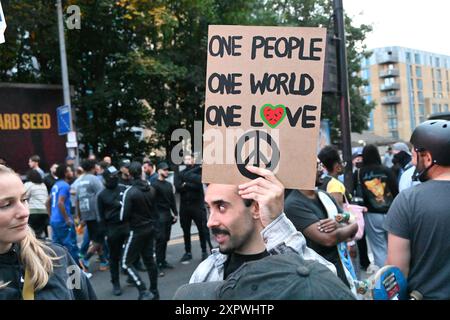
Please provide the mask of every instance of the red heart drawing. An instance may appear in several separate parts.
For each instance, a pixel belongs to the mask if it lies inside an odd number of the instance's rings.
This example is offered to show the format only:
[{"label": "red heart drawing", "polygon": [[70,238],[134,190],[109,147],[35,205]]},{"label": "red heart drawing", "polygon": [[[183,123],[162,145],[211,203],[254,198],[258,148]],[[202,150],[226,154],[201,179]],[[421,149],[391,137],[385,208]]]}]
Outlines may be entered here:
[{"label": "red heart drawing", "polygon": [[260,113],[261,117],[265,123],[271,127],[272,128],[274,128],[280,124],[286,115],[285,106],[280,104],[274,106],[271,104],[266,104],[262,106]]}]

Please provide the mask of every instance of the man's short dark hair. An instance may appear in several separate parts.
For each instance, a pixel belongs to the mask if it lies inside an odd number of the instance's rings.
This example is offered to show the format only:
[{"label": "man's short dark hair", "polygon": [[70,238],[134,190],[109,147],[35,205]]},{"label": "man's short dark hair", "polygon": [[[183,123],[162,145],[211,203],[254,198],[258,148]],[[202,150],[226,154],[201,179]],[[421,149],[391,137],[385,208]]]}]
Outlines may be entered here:
[{"label": "man's short dark hair", "polygon": [[33,183],[37,184],[41,184],[43,181],[41,174],[36,170],[32,169],[34,170],[29,170],[27,174],[27,180]]},{"label": "man's short dark hair", "polygon": [[100,167],[104,170],[106,169],[110,166],[109,163],[108,163],[104,161],[101,161],[98,163]]},{"label": "man's short dark hair", "polygon": [[341,162],[341,159],[337,148],[333,146],[325,146],[325,147],[321,149],[318,155],[318,158],[328,171],[332,171],[335,164]]},{"label": "man's short dark hair", "polygon": [[133,178],[137,179],[141,178],[142,174],[142,165],[140,162],[134,161],[130,164],[129,169],[129,173]]},{"label": "man's short dark hair", "polygon": [[95,160],[91,160],[87,159],[82,162],[81,166],[85,172],[88,172],[94,169],[96,164],[96,162]]},{"label": "man's short dark hair", "polygon": [[60,179],[65,179],[65,175],[68,167],[66,164],[62,163],[60,165],[59,163],[55,173],[59,180]]},{"label": "man's short dark hair", "polygon": [[32,155],[29,159],[34,162],[35,162],[39,163],[40,161],[40,157],[37,155]]}]

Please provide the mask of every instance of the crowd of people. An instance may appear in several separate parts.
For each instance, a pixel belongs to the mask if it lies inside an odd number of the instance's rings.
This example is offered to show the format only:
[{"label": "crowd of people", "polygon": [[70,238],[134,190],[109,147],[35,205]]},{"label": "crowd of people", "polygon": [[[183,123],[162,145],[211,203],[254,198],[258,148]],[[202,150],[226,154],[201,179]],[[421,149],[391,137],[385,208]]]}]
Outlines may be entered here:
[{"label": "crowd of people", "polygon": [[[184,164],[176,174],[173,183],[168,182],[170,165],[164,161],[154,164],[148,158],[139,161],[124,159],[115,164],[108,155],[99,162],[93,155],[74,168],[74,158],[68,157],[65,163],[51,165],[48,175],[41,170],[39,156],[35,155],[29,158],[30,170],[23,181],[4,164],[0,165],[0,299],[95,299],[95,292],[90,284],[92,257],[98,256],[100,270],[110,270],[113,295],[121,295],[120,274],[125,273],[129,283],[136,286],[139,300],[159,300],[158,278],[174,267],[166,259],[172,225],[179,221],[183,231],[184,253],[179,262],[184,264],[192,261],[191,226],[193,220],[198,228],[202,258],[187,284],[181,287],[175,295],[175,299],[296,299],[359,299],[357,284],[364,273],[369,275],[386,265],[397,265],[408,280],[408,292],[417,291],[426,299],[450,299],[450,241],[447,235],[450,225],[448,210],[450,187],[450,122],[442,120],[424,122],[414,130],[410,143],[398,142],[391,146],[382,159],[376,145],[353,149],[353,190],[348,190],[342,180],[345,165],[336,146],[325,146],[317,155],[316,190],[286,190],[274,173],[264,168],[248,167],[258,178],[238,186],[222,184],[201,184],[201,168],[189,154],[184,157]],[[60,270],[60,266],[72,267],[80,271],[81,287],[71,288],[64,285],[68,275]],[[149,289],[138,271],[147,271],[150,285]],[[288,280],[290,285],[277,290],[270,290]],[[307,286],[315,289],[306,294],[300,289]],[[180,193],[180,205],[176,203],[175,192]],[[83,230],[83,235],[80,247],[77,235]],[[211,233],[217,246],[211,245]]]}]

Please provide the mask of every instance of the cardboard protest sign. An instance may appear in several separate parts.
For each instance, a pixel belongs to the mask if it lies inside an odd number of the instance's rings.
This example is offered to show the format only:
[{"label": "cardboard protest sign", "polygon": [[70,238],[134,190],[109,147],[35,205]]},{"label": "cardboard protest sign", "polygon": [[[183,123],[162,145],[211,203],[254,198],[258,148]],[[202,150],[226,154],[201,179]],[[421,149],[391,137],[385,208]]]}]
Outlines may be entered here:
[{"label": "cardboard protest sign", "polygon": [[286,188],[313,189],[315,184],[316,150],[320,124],[321,102],[326,34],[326,28],[226,26],[213,25],[209,27],[204,131],[203,142],[203,165],[202,178],[204,183],[239,184],[256,177],[245,169],[246,164],[266,167],[274,172]]}]

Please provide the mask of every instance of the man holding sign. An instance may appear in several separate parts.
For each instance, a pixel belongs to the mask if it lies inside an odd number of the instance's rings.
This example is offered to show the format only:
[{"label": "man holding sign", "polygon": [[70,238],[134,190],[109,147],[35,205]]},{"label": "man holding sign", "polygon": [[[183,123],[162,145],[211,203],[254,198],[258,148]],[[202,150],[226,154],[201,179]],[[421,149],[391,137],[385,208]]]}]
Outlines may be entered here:
[{"label": "man holding sign", "polygon": [[250,166],[245,169],[259,176],[259,178],[238,186],[222,184],[209,184],[205,196],[205,200],[210,212],[208,224],[220,249],[213,249],[211,255],[198,266],[190,279],[190,283],[217,281],[223,280],[246,262],[258,260],[271,254],[279,254],[287,252],[296,252],[306,260],[315,260],[329,268],[336,274],[335,267],[311,249],[307,247],[305,239],[301,233],[297,231],[292,223],[283,212],[284,198],[284,188],[282,184],[270,170]]},{"label": "man holding sign", "polygon": [[[318,134],[322,82],[325,29],[313,28],[245,27],[241,26],[209,26],[207,82],[204,142],[203,170],[202,181],[209,184],[204,198],[210,212],[208,224],[220,248],[213,250],[211,256],[200,264],[190,279],[190,283],[223,280],[246,262],[260,259],[268,255],[293,251],[307,260],[315,260],[326,266],[336,274],[335,267],[308,247],[304,238],[283,212],[284,196],[284,186],[314,189],[315,179],[314,169],[307,175],[301,166],[314,168],[316,161],[315,151]],[[291,166],[288,156],[296,159],[295,167]],[[229,144],[231,144],[234,157],[229,157]],[[267,153],[261,152],[264,145],[269,147]],[[228,139],[221,145],[224,135]],[[261,162],[265,164],[266,168],[261,168]]]}]

